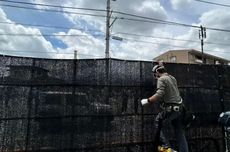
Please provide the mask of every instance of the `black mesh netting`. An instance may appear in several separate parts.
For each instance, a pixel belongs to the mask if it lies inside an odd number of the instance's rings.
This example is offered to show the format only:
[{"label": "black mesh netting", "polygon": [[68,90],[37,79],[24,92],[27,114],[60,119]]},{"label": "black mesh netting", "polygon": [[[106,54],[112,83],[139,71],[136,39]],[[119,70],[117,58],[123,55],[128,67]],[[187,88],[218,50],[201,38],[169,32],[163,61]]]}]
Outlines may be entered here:
[{"label": "black mesh netting", "polygon": [[[112,59],[82,60],[55,60],[28,58],[24,58],[5,56],[0,56],[0,115],[1,119],[0,124],[0,151],[62,151],[93,152],[147,152],[152,150],[154,139],[154,119],[158,110],[158,104],[145,107],[140,106],[140,99],[148,97],[154,93],[156,82],[152,76],[151,70],[155,63],[139,61],[128,61]],[[218,125],[217,120],[221,111],[229,109],[230,96],[229,89],[230,84],[229,77],[229,67],[227,66],[176,64],[165,64],[167,70],[177,78],[181,94],[187,106],[196,114],[197,118],[192,127],[188,129],[186,133],[189,144],[190,152],[216,152],[223,151],[223,138],[221,126]],[[175,145],[175,140],[172,136],[172,141]]]}]

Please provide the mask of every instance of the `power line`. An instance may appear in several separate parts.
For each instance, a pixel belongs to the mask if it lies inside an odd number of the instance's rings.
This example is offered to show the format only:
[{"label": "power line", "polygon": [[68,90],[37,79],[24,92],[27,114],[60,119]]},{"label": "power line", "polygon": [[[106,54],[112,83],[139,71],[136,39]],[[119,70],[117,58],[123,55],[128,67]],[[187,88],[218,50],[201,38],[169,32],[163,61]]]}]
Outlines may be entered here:
[{"label": "power line", "polygon": [[[35,10],[50,12],[60,13],[73,14],[81,15],[86,16],[101,17],[107,17],[104,15],[98,15],[87,13],[81,13],[68,11],[52,10],[44,9],[34,8],[21,6],[9,5],[4,4],[0,4],[0,6],[10,7],[24,9]],[[162,24],[171,25],[173,24],[169,24],[169,23],[156,20],[152,19],[154,20],[146,20],[145,18],[145,20],[129,18],[121,17],[112,17],[111,15],[111,18],[115,19],[115,18],[123,20],[135,21],[138,22],[145,22],[157,24]]]},{"label": "power line", "polygon": [[[166,21],[159,19],[147,17],[131,14],[118,11],[113,11],[113,13],[115,13],[128,16],[144,19],[145,19],[144,21],[147,22],[148,20],[155,21],[154,23],[163,24],[174,25],[178,25],[182,26],[191,27],[199,28],[199,26],[196,26],[180,23],[168,21]],[[22,6],[11,5],[5,4],[0,4],[0,6],[12,7],[17,8],[27,9],[36,10],[40,10],[50,12],[55,12],[71,14],[85,15],[99,17],[107,17],[104,15],[98,15],[86,13],[80,13],[68,11],[52,10],[38,8],[34,8]],[[92,10],[92,9],[85,8],[67,7],[52,5],[43,4],[37,3],[28,3],[31,5],[47,6],[51,7],[68,8],[75,9]],[[122,17],[118,19],[122,19],[136,21],[141,21],[141,23],[144,20],[138,20],[127,18]],[[8,1],[6,2],[17,3],[27,3],[25,2],[18,2],[12,1]],[[105,11],[107,10],[94,9],[93,10],[101,11]],[[5,3],[5,0],[0,0],[0,1],[4,1]]]},{"label": "power line", "polygon": [[162,45],[167,46],[171,46],[181,48],[186,48],[184,46],[170,45],[171,44],[161,43],[156,42],[144,41],[135,39],[123,38],[125,40],[135,42],[147,43],[152,44]]},{"label": "power line", "polygon": [[43,36],[48,36],[46,37],[51,36],[63,36],[61,37],[70,36],[74,36],[72,37],[79,36],[87,37],[90,36],[105,36],[101,34],[92,34],[88,35],[82,34],[31,34],[17,33],[3,33],[5,34],[0,34],[0,36],[4,35],[11,36],[40,36],[38,37]]},{"label": "power line", "polygon": [[41,3],[35,3],[25,2],[21,2],[9,0],[0,0],[0,1],[5,2],[20,4],[23,4],[35,6],[44,6],[49,7],[60,8],[64,9],[62,8],[69,9],[73,9],[82,10],[97,11],[102,12],[106,12],[106,10],[102,9],[87,8],[77,7],[65,6],[53,5]]},{"label": "power line", "polygon": [[[33,53],[37,54],[40,53],[40,54],[45,53],[49,53],[53,54],[51,53],[58,54],[74,54],[74,52],[67,52],[63,53],[52,51],[27,51],[17,50],[13,50],[1,49],[0,52],[11,52],[26,53]],[[176,45],[170,45],[162,43],[157,43],[145,41],[139,41],[137,40],[136,42],[146,43],[159,44],[170,46],[174,46]],[[208,52],[214,52],[225,53],[229,53],[229,51],[221,51],[209,50],[205,50]],[[104,57],[102,56],[94,55],[90,54],[86,54],[78,53],[78,55],[90,56],[99,57]],[[132,39],[126,39],[128,42],[129,40],[133,41]],[[184,48],[183,47],[183,46],[176,46],[178,47]],[[200,50],[198,49],[197,49],[195,50]]]},{"label": "power line", "polygon": [[[106,12],[106,10],[101,9],[85,8],[81,8],[66,6],[51,5],[39,3],[35,3],[23,2],[19,2],[8,0],[0,0],[0,1],[14,3],[20,4],[24,4],[36,6],[45,6],[59,8],[77,9],[84,10],[99,11]],[[199,28],[200,27],[196,26],[185,24],[168,21],[166,21],[159,19],[158,19],[147,17],[142,16],[138,15],[131,14],[118,11],[113,11],[113,13],[117,13],[118,14],[130,16],[149,20],[154,20],[158,22],[164,22],[166,23],[184,26]],[[67,12],[70,13],[75,13],[73,12]],[[7,6],[9,6],[8,4]],[[19,7],[18,5],[17,7]],[[25,8],[24,6],[23,8]],[[46,8],[45,10],[47,10]]]},{"label": "power line", "polygon": [[[200,26],[191,25],[182,23],[175,22],[163,20],[154,18],[147,17],[131,14],[117,11],[113,11],[114,13],[123,14],[121,15],[126,15],[139,18],[146,19],[145,21],[147,22],[148,20],[155,21],[156,21],[155,23],[161,24],[174,25],[187,27],[198,28],[199,30]],[[216,31],[226,32],[230,32],[230,30],[226,29],[221,29],[217,28],[207,27],[205,26],[206,29]]]},{"label": "power line", "polygon": [[[122,19],[127,20],[141,22],[146,22],[158,24],[174,25],[188,27],[196,28],[200,28],[200,26],[191,25],[187,24],[170,21],[163,20],[159,19],[153,18],[137,15],[127,13],[118,11],[113,11],[113,13],[116,13],[122,15],[130,16],[132,17],[144,19],[144,20],[129,18],[121,17],[117,17],[118,19]],[[12,7],[17,8],[28,9],[35,10],[39,10],[51,12],[65,13],[70,14],[74,14],[90,16],[99,17],[107,17],[104,15],[98,15],[87,13],[82,13],[66,11],[55,10],[41,9],[28,7],[20,6],[10,5],[0,4],[0,6]],[[211,30],[225,32],[230,32],[230,30],[226,29],[221,29],[217,28],[207,27],[205,25],[206,29]],[[29,4],[33,5],[43,5],[45,6],[47,4],[31,3]],[[78,9],[82,9],[87,10],[87,8],[83,8],[69,7],[70,8],[74,9],[74,8]],[[49,5],[46,6],[51,6],[63,8],[63,6]],[[18,3],[14,1],[9,1],[7,2],[11,2]],[[99,11],[104,11],[102,10],[97,10]],[[0,0],[0,1],[4,1],[2,0]],[[115,17],[110,17],[113,18]],[[67,6],[66,8],[68,8]],[[94,9],[96,10],[98,9]]]},{"label": "power line", "polygon": [[[40,3],[34,3],[24,2],[20,2],[9,0],[0,0],[0,1],[12,3],[21,4],[25,4],[35,6],[44,6],[57,8],[61,8],[64,9],[62,8],[73,9],[84,10],[97,11],[106,12],[106,10],[101,9],[85,8],[76,7],[64,6],[52,5]],[[191,27],[191,25],[190,25],[179,23],[169,21],[165,21],[158,19],[151,18],[137,15],[126,13],[118,11],[113,11],[113,13],[117,13],[118,14],[130,16],[144,19],[158,21],[155,23],[159,23],[161,22],[171,24],[177,24],[185,26],[187,26]],[[25,7],[12,5],[4,5],[3,3],[3,6],[16,7],[20,8],[24,8],[40,10],[60,12],[61,11],[53,10],[41,9]],[[76,13],[74,12],[63,11],[61,12],[70,13]],[[127,19],[129,18],[119,18],[122,19]],[[101,16],[100,14],[100,17],[104,17],[106,16]],[[194,26],[192,27],[197,27],[198,29],[198,26]],[[132,20],[132,19],[128,19],[130,20]],[[88,15],[87,13],[86,15]],[[92,15],[91,13],[90,15]],[[143,21],[142,19],[141,21]]]},{"label": "power line", "polygon": [[[84,31],[96,31],[104,33],[104,32],[99,30],[93,29],[88,29],[80,28],[70,27],[56,26],[46,25],[36,24],[32,24],[17,22],[18,23],[12,22],[1,22],[0,20],[0,24],[8,24],[21,25],[35,27],[51,28],[62,29],[74,29]],[[133,19],[121,17],[117,17],[117,19],[122,19],[131,21],[144,22],[150,23],[161,24],[166,24],[168,23],[164,23],[155,21],[142,20],[138,19]],[[110,17],[113,18],[115,17]]]},{"label": "power line", "polygon": [[[106,15],[98,15],[87,13],[82,13],[76,12],[66,11],[54,10],[42,9],[38,8],[34,8],[22,6],[8,5],[4,4],[0,4],[0,6],[11,7],[15,8],[26,9],[40,11],[52,12],[59,13],[73,14],[86,16],[101,17],[106,17]],[[112,17],[111,15],[111,18],[115,19],[115,18],[123,20],[126,20],[140,22],[145,22],[159,24],[163,24],[172,25],[166,22],[159,21],[155,20],[157,21],[145,20],[136,19],[121,17]]]},{"label": "power line", "polygon": [[[82,34],[32,34],[16,33],[3,33],[5,34],[0,34],[0,36],[6,35],[7,36],[26,36],[30,37],[31,35],[31,37],[36,36],[40,37],[41,36],[45,36],[49,37],[50,35],[50,37],[54,36],[69,37],[73,37],[78,36],[82,37],[95,36],[104,36],[106,35],[98,34],[92,34],[88,35]],[[201,43],[198,41],[191,40],[179,39],[163,37],[156,37],[145,35],[141,35],[137,34],[125,33],[119,32],[117,33],[122,34],[136,36],[147,37],[157,39],[163,39],[176,41],[180,41],[196,43]],[[223,43],[209,42],[205,42],[206,44],[217,45],[221,45],[230,46],[230,44]],[[134,41],[145,42],[146,42],[148,41],[135,40],[134,38]],[[149,43],[154,43],[156,42],[147,42]],[[125,39],[127,40],[127,38],[122,38]],[[158,43],[161,44],[163,43]]]},{"label": "power line", "polygon": [[[3,33],[1,34],[0,33],[0,37],[2,35],[13,36],[45,36],[49,37],[48,36],[52,37],[53,36],[70,37],[81,36],[85,37],[90,36],[105,36],[101,34],[92,34],[88,35],[82,34],[32,34],[16,33]],[[199,41],[191,40],[182,39],[178,39],[166,37],[155,37],[147,35],[134,34],[130,33],[120,32],[115,33],[117,34],[128,35],[141,37],[145,37],[157,39],[161,39],[177,41],[191,42],[196,43],[200,43]],[[221,45],[230,46],[230,44],[223,43],[209,42],[204,42],[207,44],[217,45]],[[111,34],[114,35],[116,34]]]},{"label": "power line", "polygon": [[[2,49],[4,50],[0,50],[1,53],[9,53],[7,54],[1,54],[4,55],[10,55],[8,54],[12,52],[14,53],[25,53],[23,54],[23,57],[28,56],[26,57],[31,57],[31,55],[29,55],[29,56],[25,54],[26,53],[36,54],[41,53],[39,54],[45,53],[43,54],[47,53],[50,54],[54,53],[52,54],[58,54],[56,55],[60,54],[69,55],[74,55],[74,52],[70,53],[72,52],[67,52],[63,53],[51,51],[29,51],[13,50],[8,50]],[[78,55],[84,56],[95,57],[99,58],[103,58],[103,56],[88,54],[78,53]],[[139,41],[137,40],[136,42],[146,43],[159,44],[169,46],[171,46],[175,47],[175,46],[176,45],[171,45],[160,43],[156,43],[144,41]],[[222,51],[206,50],[208,52],[216,52],[224,54],[224,53],[228,53],[230,52]],[[183,48],[185,47],[182,46],[176,46],[176,47]],[[128,41],[129,41],[129,39],[125,39]],[[20,54],[16,55],[19,56],[20,56]],[[130,40],[133,41],[135,40]],[[200,49],[195,49],[198,50]]]},{"label": "power line", "polygon": [[[189,42],[196,43],[200,43],[200,41],[191,40],[187,39],[180,39],[165,37],[158,37],[146,35],[136,34],[130,33],[120,32],[116,32],[116,34],[126,35],[136,36],[139,37],[143,37],[157,39],[169,40],[178,41]],[[230,44],[225,43],[221,43],[213,42],[205,41],[205,44],[217,45],[221,45],[230,46]],[[111,34],[114,35],[115,35],[115,34]]]},{"label": "power line", "polygon": [[230,5],[218,3],[211,2],[202,0],[193,0],[195,1],[204,3],[209,4],[215,5],[219,6],[230,7]]},{"label": "power line", "polygon": [[117,19],[124,20],[133,21],[138,22],[142,22],[143,24],[143,22],[147,23],[160,24],[168,25],[172,25],[174,24],[170,24],[166,22],[159,21],[153,20],[139,19],[130,18],[122,17],[117,17]]},{"label": "power line", "polygon": [[206,29],[215,31],[226,32],[230,32],[230,30],[226,29],[222,29],[216,28],[206,27]]},{"label": "power line", "polygon": [[218,43],[220,42],[216,43],[218,42],[213,42],[205,41],[205,44],[209,44],[218,45],[230,46],[230,44],[224,43]]},{"label": "power line", "polygon": [[[147,17],[131,14],[118,11],[113,11],[113,13],[115,13],[128,16],[144,19],[145,19],[145,22],[147,22],[147,20],[156,21],[153,23],[159,23],[171,25],[178,25],[182,26],[191,27],[199,28],[199,26],[195,26],[181,23],[174,22],[161,20],[162,19],[158,19]],[[60,12],[74,14],[87,15],[101,17],[107,17],[103,15],[99,15],[84,13],[79,13],[67,11],[53,10],[43,9],[33,8],[21,6],[10,5],[0,4],[0,5],[10,7],[22,8],[25,9],[40,10],[52,12]],[[54,7],[63,8],[79,9],[88,10],[92,10],[92,9],[85,8],[67,7],[60,6],[54,5],[50,5],[38,3],[35,3],[19,2],[7,0],[0,0],[1,1],[14,3],[25,4],[35,5],[44,6]],[[122,17],[118,19],[123,19],[137,21],[138,20],[127,18]],[[93,9],[93,10],[102,11],[107,11],[105,10]],[[144,20],[139,20],[139,21],[143,21]]]},{"label": "power line", "polygon": [[[103,33],[105,33],[99,30],[88,29],[86,30],[82,28],[69,27],[57,26],[44,25],[36,24],[17,23],[13,22],[1,22],[0,20],[0,24],[7,24],[20,25],[36,27],[52,28],[65,29],[74,29],[82,31],[94,31]],[[178,39],[166,37],[155,37],[147,35],[136,34],[121,32],[116,32],[115,34],[111,34],[113,35],[117,34],[128,35],[142,37],[146,37],[160,39],[172,40],[179,41],[192,42],[196,43],[200,43],[199,41],[191,40],[182,39]],[[69,35],[51,34],[25,34],[8,33],[4,34],[0,34],[1,35],[5,35],[14,36],[12,35],[19,36],[52,36],[89,36],[87,35],[73,34]],[[230,44],[224,43],[211,42],[205,41],[206,44],[221,45],[230,46]],[[92,34],[90,35],[97,36],[102,36],[104,35],[96,34]]]},{"label": "power line", "polygon": [[158,39],[173,40],[178,41],[182,41],[191,42],[200,43],[200,41],[191,40],[179,39],[172,38],[166,37],[158,37],[147,35],[136,34],[123,32],[116,32],[116,34],[127,35],[135,36],[140,37],[144,37]]},{"label": "power line", "polygon": [[[118,14],[130,16],[139,18],[146,19],[145,22],[149,22],[146,20],[151,20],[155,21],[154,23],[162,24],[175,25],[185,26],[188,27],[199,28],[199,26],[197,26],[186,24],[169,21],[147,17],[131,14],[118,11],[113,11],[113,12]],[[24,4],[34,5],[45,6],[54,7],[63,8],[80,9],[85,10],[102,11],[107,11],[105,10],[99,9],[85,8],[81,8],[66,6],[67,7],[62,6],[52,5],[37,3],[19,2],[7,0],[0,0],[1,1],[13,3]],[[25,7],[9,5],[5,5],[3,4],[2,6],[14,7],[18,8],[31,9],[36,10],[40,10],[52,12],[56,12],[69,13],[73,14],[86,15],[100,17],[107,17],[103,15],[98,15],[86,13],[80,13],[65,11],[53,10],[41,9]],[[213,28],[206,27],[206,29],[219,31],[226,32],[230,32],[230,30],[223,29]],[[128,18],[122,18],[122,17],[118,19],[123,19],[137,21],[137,20]],[[201,0],[194,0],[197,1],[210,3],[212,2],[209,2]],[[217,4],[219,3],[215,3],[213,4]],[[144,21],[143,20],[139,20],[140,21]],[[221,5],[223,5],[222,3]]]},{"label": "power line", "polygon": [[78,28],[74,27],[68,27],[58,26],[46,25],[36,24],[32,24],[17,22],[1,22],[0,20],[0,24],[5,24],[20,25],[34,27],[50,28],[59,29],[67,29],[65,30],[73,29],[83,31],[92,31],[104,33],[104,32],[99,30],[93,29]]},{"label": "power line", "polygon": [[[180,48],[184,48],[182,49],[186,48],[184,46],[172,45],[164,43],[160,43],[147,41],[137,40],[135,39],[123,38],[125,40],[135,42],[145,43],[154,44],[166,46],[170,46]],[[224,53],[228,53],[230,52],[224,51],[218,51],[210,50],[204,49],[208,52],[217,52]],[[197,49],[195,50],[200,50],[198,49]]]},{"label": "power line", "polygon": [[[7,50],[4,49],[0,50],[0,52],[6,52],[4,53],[8,52],[21,53],[29,53],[40,54],[44,53],[45,54],[50,53],[53,54],[51,53],[58,54],[67,54],[65,55],[70,54],[74,54],[74,52],[67,52],[63,53],[52,51],[29,51],[15,50]],[[86,56],[101,57],[103,56],[101,56],[89,54],[78,53],[78,55]]]},{"label": "power line", "polygon": [[120,15],[125,15],[138,18],[149,20],[151,20],[164,23],[170,25],[178,25],[188,27],[199,28],[199,26],[192,25],[181,23],[169,21],[159,19],[148,17],[137,15],[132,14],[118,11],[113,11],[113,13],[122,14]]},{"label": "power line", "polygon": [[[127,13],[118,11],[113,11],[113,13],[116,13],[122,15],[138,18],[138,19],[131,18],[119,17],[119,19],[122,19],[131,21],[146,22],[159,24],[174,25],[182,26],[187,27],[199,28],[199,26],[197,26],[186,24],[175,22],[169,21],[153,18],[143,16],[132,14]],[[67,7],[62,6],[52,5],[37,3],[19,2],[8,0],[0,0],[1,1],[13,3],[30,5],[37,6],[42,6],[58,8],[67,9],[75,9],[91,11],[99,11],[103,12],[107,10],[96,9],[86,8]],[[1,6],[5,6],[19,8],[37,10],[41,10],[50,12],[54,12],[67,13],[85,15],[99,17],[107,17],[103,15],[98,15],[87,13],[81,13],[66,11],[55,10],[41,9],[34,8],[28,7],[19,6],[11,5],[4,5],[4,4]],[[18,36],[16,35],[23,36],[89,36],[87,35],[66,35],[48,34],[17,34],[9,33],[6,35],[13,36]],[[230,30],[224,29],[212,28],[208,28],[206,29],[219,31],[226,32],[230,32]],[[152,43],[154,42],[149,42],[137,40],[132,40],[132,41],[148,43]],[[181,47],[179,46],[164,44],[165,45],[177,47]],[[165,38],[165,39],[172,40],[177,40],[175,39],[169,38]],[[181,40],[177,39],[179,41],[188,41],[190,40]],[[164,43],[153,43],[156,44],[160,44],[162,45]],[[218,44],[216,43],[208,42],[211,44]],[[189,41],[191,42],[197,42],[195,41],[191,40]],[[100,35],[93,35],[96,36],[102,36]]]},{"label": "power line", "polygon": [[[15,36],[91,36],[105,36],[101,34],[92,34],[88,35],[78,34],[32,34],[16,33],[3,33],[5,34],[0,34],[0,35]],[[146,37],[160,39],[172,40],[177,41],[181,41],[190,42],[199,43],[201,42],[193,40],[179,39],[164,37],[155,37],[147,35],[135,34],[122,32],[118,32],[115,34],[131,35],[131,36]],[[51,26],[41,25],[28,24],[20,23],[16,23],[4,22],[0,22],[0,23],[5,24],[19,24],[29,26],[38,26],[52,28],[61,28],[68,29],[70,28],[64,27]],[[207,44],[220,45],[230,46],[229,44],[223,43],[210,42],[206,41],[205,43]],[[73,28],[73,29],[82,30],[82,29],[77,28]],[[100,30],[96,30],[95,31],[99,31]],[[94,31],[94,30],[92,30],[90,31]],[[116,35],[114,34],[113,34],[111,35]]]},{"label": "power line", "polygon": [[107,17],[104,15],[99,15],[87,13],[80,13],[69,11],[52,10],[46,9],[41,9],[29,7],[21,6],[12,5],[4,4],[0,4],[0,6],[10,7],[17,8],[25,9],[36,10],[44,11],[49,12],[63,13],[70,14],[84,15],[87,16],[102,17]]},{"label": "power line", "polygon": [[[195,26],[186,24],[178,23],[176,22],[166,21],[159,19],[152,18],[136,15],[122,12],[116,11],[112,11],[115,13],[123,15],[130,16],[138,18],[142,18],[141,19],[137,19],[121,17],[117,18],[131,21],[146,22],[158,24],[175,25],[185,26],[188,27],[199,28],[199,26]],[[81,9],[85,10],[102,11],[107,11],[105,10],[88,8],[85,8],[67,7],[62,6],[52,5],[37,3],[17,2],[15,1],[6,0],[0,0],[1,1],[14,3],[23,4],[35,5],[44,6],[55,7],[62,8]],[[66,11],[54,10],[41,9],[26,7],[17,6],[7,5],[2,5],[4,6],[20,8],[26,9],[41,10],[53,12],[70,13],[84,15],[94,16],[101,17],[106,17],[103,15],[98,15],[86,13],[79,13]],[[52,26],[40,25],[24,24],[24,25],[31,26],[35,26],[51,28],[59,28],[68,29],[65,27]],[[224,29],[212,28],[206,27],[206,29],[225,32],[230,32],[230,30]],[[35,36],[57,36],[55,35],[47,35],[43,34],[45,35],[32,35]],[[208,44],[215,44],[219,45],[218,43],[210,42],[205,42]],[[220,45],[225,45],[227,46],[229,44],[220,43]],[[21,36],[28,36],[30,35],[21,34]],[[74,36],[85,36],[83,35],[71,35]],[[179,41],[188,41],[186,40],[182,40],[176,39]],[[187,40],[191,42],[197,42],[192,40],[191,40]],[[76,28],[75,29],[79,30],[83,30],[82,29]],[[94,30],[88,30],[90,31],[94,31]],[[58,35],[61,36],[65,36],[63,35]],[[167,39],[171,39],[169,38],[164,38]],[[200,1],[202,0],[198,0],[196,1]],[[94,35],[97,36],[99,35]],[[1,23],[3,23],[2,21]],[[75,28],[71,28],[73,29]],[[11,35],[13,35],[12,33]],[[71,36],[70,34],[69,36]],[[173,40],[172,38],[171,40]],[[175,38],[174,40],[176,40]]]}]

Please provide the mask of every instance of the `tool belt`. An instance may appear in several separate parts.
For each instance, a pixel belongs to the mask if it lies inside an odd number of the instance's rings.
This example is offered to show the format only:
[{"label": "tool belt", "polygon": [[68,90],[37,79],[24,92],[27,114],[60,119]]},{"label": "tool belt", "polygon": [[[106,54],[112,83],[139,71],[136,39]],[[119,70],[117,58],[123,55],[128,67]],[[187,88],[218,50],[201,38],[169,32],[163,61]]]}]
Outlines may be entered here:
[{"label": "tool belt", "polygon": [[166,106],[165,105],[164,110],[168,112],[173,112],[171,111],[177,112],[182,111],[182,106],[180,105],[169,105],[171,106]]},{"label": "tool belt", "polygon": [[183,100],[182,98],[180,101],[181,102],[175,103],[164,103],[160,105],[164,108],[162,109],[168,112],[172,112],[172,111],[176,112],[183,111],[183,102],[182,104]]},{"label": "tool belt", "polygon": [[162,106],[163,110],[167,111],[168,112],[174,112],[172,111],[176,112],[183,111],[183,104],[182,103],[180,104],[172,103],[169,103],[165,104]]}]

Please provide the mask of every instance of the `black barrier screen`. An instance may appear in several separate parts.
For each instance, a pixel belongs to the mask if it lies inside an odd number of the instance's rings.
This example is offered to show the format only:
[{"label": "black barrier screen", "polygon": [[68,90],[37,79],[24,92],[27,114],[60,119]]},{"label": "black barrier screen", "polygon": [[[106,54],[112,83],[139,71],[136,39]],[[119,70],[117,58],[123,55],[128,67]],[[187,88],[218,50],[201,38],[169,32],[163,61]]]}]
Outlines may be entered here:
[{"label": "black barrier screen", "polygon": [[[151,70],[155,63],[139,61],[128,61],[113,59],[81,60],[56,60],[29,58],[23,58],[7,56],[0,56],[0,149],[2,151],[62,151],[93,152],[147,152],[153,150],[154,134],[154,119],[158,111],[158,105],[157,104],[146,107],[142,107],[140,103],[140,99],[148,97],[153,94],[156,87],[156,82],[153,78]],[[186,134],[191,152],[218,152],[224,150],[222,129],[217,122],[218,117],[222,110],[229,110],[229,66],[213,65],[204,65],[170,64],[165,64],[169,73],[173,75],[177,78],[180,91],[185,103],[197,116],[196,122],[187,130]],[[170,140],[174,143],[175,139],[172,137]]]}]

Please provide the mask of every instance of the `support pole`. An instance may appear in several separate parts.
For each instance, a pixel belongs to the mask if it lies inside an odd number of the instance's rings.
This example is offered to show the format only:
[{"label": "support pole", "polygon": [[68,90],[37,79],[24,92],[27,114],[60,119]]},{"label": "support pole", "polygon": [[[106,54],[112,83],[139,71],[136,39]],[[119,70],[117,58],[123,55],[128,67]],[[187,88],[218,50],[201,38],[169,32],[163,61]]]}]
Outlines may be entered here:
[{"label": "support pole", "polygon": [[109,52],[109,46],[110,32],[110,0],[107,0],[107,9],[106,24],[106,39],[105,37],[106,42],[105,53],[105,58],[109,58],[110,57]]},{"label": "support pole", "polygon": [[204,40],[206,37],[206,28],[201,25],[200,27],[199,34],[199,39],[201,39],[201,45],[202,59],[202,63],[205,64],[206,62],[204,59],[204,52],[203,48],[204,44]]},{"label": "support pole", "polygon": [[79,51],[75,50],[74,51],[74,59],[77,59],[77,52]]}]

